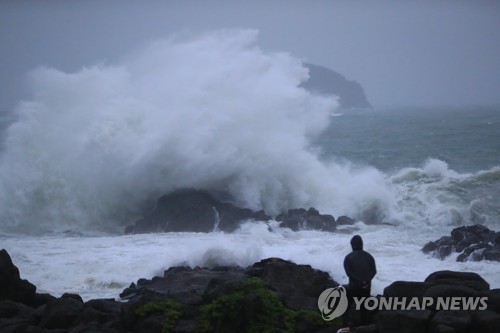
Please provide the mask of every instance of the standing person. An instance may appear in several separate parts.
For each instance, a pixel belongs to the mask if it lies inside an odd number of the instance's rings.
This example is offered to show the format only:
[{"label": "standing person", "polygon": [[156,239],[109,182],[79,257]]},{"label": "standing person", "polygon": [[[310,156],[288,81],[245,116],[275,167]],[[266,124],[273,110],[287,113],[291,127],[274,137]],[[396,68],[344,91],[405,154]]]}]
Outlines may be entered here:
[{"label": "standing person", "polygon": [[[371,289],[371,281],[376,274],[377,274],[375,260],[371,254],[363,250],[363,241],[360,235],[356,235],[352,237],[351,242],[352,252],[345,257],[344,264],[344,268],[349,279],[349,283],[346,287],[349,304],[348,308],[343,317],[344,326],[347,328],[344,332],[350,332],[347,327],[351,326],[350,318],[351,313],[350,309],[353,303],[353,297],[370,297]],[[367,324],[368,319],[366,310],[361,308],[360,315],[360,324]]]}]

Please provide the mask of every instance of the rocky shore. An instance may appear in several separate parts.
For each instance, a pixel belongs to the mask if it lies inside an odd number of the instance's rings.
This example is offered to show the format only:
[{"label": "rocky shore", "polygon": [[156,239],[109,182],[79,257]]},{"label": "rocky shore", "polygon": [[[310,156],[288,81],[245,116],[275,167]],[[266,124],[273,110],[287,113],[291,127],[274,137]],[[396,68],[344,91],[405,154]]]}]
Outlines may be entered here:
[{"label": "rocky shore", "polygon": [[[165,271],[163,276],[139,280],[133,283],[120,294],[120,299],[95,299],[84,302],[80,296],[75,294],[65,294],[60,297],[37,293],[36,286],[21,278],[20,273],[5,250],[0,250],[0,332],[64,333],[133,332],[143,333],[157,332],[335,332],[341,325],[340,317],[328,322],[323,320],[317,306],[318,297],[325,288],[339,286],[327,273],[315,269],[308,265],[302,265],[276,258],[265,259],[248,267],[224,267],[208,268],[172,267]],[[455,332],[459,333],[478,332],[497,333],[500,326],[500,289],[491,290],[489,284],[476,273],[441,271],[432,274],[423,282],[397,281],[385,288],[384,295],[378,295],[376,299],[387,297],[426,300],[447,297],[480,299],[486,307],[479,309],[441,309],[435,304],[426,308],[410,307],[392,310],[376,308],[370,312],[370,322],[353,330],[358,333],[369,332],[389,333],[394,332]]]},{"label": "rocky shore", "polygon": [[444,236],[437,240],[427,243],[422,249],[422,251],[440,259],[444,259],[454,253],[458,254],[456,260],[460,262],[469,261],[479,261],[483,260],[500,261],[500,232],[493,231],[482,225],[474,225],[470,226],[464,226],[453,229],[450,236]]}]

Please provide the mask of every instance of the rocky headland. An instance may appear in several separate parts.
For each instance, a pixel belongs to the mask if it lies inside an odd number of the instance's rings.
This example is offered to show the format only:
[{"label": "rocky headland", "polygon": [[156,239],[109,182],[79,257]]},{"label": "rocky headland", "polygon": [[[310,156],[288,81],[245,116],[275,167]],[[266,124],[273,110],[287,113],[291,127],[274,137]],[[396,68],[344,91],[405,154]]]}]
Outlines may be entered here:
[{"label": "rocky headland", "polygon": [[367,99],[362,86],[358,82],[349,80],[340,74],[332,70],[325,67],[306,63],[305,65],[309,70],[310,79],[301,84],[303,87],[312,92],[327,95],[334,95],[339,97],[339,104],[342,109],[370,109],[372,106]]}]

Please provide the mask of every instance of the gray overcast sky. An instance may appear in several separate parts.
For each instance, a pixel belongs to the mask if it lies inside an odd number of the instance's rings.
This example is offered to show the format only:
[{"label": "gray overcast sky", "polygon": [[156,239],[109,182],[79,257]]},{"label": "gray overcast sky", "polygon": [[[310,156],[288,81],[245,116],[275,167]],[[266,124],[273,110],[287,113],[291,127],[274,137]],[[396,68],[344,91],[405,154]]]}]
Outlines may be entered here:
[{"label": "gray overcast sky", "polygon": [[148,41],[178,33],[187,33],[224,28],[255,28],[260,30],[259,45],[265,50],[287,51],[312,63],[328,67],[362,84],[370,102],[376,106],[477,105],[500,104],[500,1],[292,1],[59,1],[12,1],[0,0],[0,77],[2,84],[0,92],[0,111],[10,110],[17,101],[26,95],[23,84],[26,72],[41,65],[54,67],[64,71],[75,71],[83,66],[99,63],[111,63]]}]

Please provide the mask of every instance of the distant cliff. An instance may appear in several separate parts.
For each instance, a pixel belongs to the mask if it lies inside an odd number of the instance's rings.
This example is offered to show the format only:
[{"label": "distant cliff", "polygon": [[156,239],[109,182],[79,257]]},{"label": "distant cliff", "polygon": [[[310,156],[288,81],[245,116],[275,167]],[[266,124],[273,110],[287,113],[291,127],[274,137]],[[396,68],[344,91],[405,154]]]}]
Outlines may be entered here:
[{"label": "distant cliff", "polygon": [[360,84],[354,81],[350,81],[336,72],[327,68],[321,66],[309,64],[304,65],[309,69],[310,79],[302,84],[303,87],[311,91],[323,94],[335,95],[339,97],[339,103],[342,108],[371,108],[372,106],[368,101]]}]

